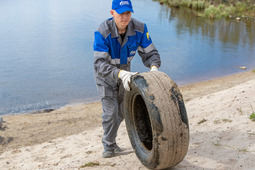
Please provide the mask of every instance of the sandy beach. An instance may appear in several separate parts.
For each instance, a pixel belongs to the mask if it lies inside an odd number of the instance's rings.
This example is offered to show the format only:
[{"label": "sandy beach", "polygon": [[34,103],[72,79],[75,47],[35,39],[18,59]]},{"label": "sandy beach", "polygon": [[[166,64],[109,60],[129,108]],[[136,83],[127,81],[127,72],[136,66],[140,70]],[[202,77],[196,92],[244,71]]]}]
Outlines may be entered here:
[{"label": "sandy beach", "polygon": [[[117,136],[117,143],[124,150],[113,158],[103,159],[102,154],[103,148],[101,143],[101,139],[103,131],[101,125],[101,115],[102,111],[100,102],[85,104],[69,105],[50,112],[41,112],[13,115],[8,115],[2,116],[4,121],[0,127],[0,169],[25,169],[29,170],[34,169],[93,169],[146,169],[140,162],[136,156],[131,146],[126,130],[124,122],[122,123]],[[190,143],[188,153],[182,162],[172,169],[254,169],[255,151],[255,122],[249,118],[252,113],[255,113],[255,73],[251,71],[247,71],[241,73],[211,80],[196,83],[179,87],[183,95],[188,116],[190,131]]]}]

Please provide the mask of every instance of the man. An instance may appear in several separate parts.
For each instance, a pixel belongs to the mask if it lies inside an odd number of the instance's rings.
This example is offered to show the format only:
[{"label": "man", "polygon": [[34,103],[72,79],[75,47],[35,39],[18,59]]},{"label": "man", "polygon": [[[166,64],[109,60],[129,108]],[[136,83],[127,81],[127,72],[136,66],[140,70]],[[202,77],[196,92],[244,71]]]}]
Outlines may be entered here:
[{"label": "man", "polygon": [[134,56],[137,50],[142,59],[143,62],[146,67],[151,68],[151,71],[157,71],[161,64],[160,57],[150,37],[145,24],[130,17],[133,10],[133,8],[130,0],[113,0],[112,5],[112,10],[110,10],[112,17],[103,22],[95,32],[94,37],[94,51],[95,63],[94,61],[95,76],[97,87],[101,100],[103,110],[102,117],[102,124],[104,132],[102,140],[104,149],[103,156],[105,158],[109,158],[115,156],[115,153],[122,151],[116,143],[117,132],[120,124],[124,120],[123,109],[123,98],[124,90],[130,90],[129,84],[131,80],[132,75],[139,74],[136,72],[130,72],[130,63]]}]

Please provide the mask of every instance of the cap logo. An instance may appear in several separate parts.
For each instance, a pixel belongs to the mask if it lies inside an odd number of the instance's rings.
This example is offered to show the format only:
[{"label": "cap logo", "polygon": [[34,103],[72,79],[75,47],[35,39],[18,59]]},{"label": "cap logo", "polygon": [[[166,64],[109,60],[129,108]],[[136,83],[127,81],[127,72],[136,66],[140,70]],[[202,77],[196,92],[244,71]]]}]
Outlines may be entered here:
[{"label": "cap logo", "polygon": [[134,12],[133,9],[132,4],[130,0],[113,0],[112,3],[112,9],[114,10],[119,14],[121,14],[125,12],[129,11],[133,13]]},{"label": "cap logo", "polygon": [[123,5],[129,5],[129,2],[127,1],[121,1],[120,3],[121,7]]}]

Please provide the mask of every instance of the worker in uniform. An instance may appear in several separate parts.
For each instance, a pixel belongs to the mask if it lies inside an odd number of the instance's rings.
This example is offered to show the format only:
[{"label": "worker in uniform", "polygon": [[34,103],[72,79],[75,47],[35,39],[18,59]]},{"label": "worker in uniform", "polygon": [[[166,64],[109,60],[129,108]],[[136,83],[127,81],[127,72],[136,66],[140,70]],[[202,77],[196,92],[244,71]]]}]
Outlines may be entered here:
[{"label": "worker in uniform", "polygon": [[104,158],[114,157],[116,152],[121,152],[121,148],[116,143],[117,132],[120,125],[124,118],[123,109],[123,100],[124,90],[130,91],[130,87],[129,84],[133,75],[138,74],[138,72],[130,72],[130,64],[137,51],[146,67],[150,68],[151,71],[157,71],[161,63],[160,56],[149,35],[146,24],[139,21],[131,17],[131,15],[134,11],[130,0],[112,0],[112,8],[110,11],[112,17],[104,21],[94,33],[94,67],[97,89],[101,98],[102,107],[103,111],[102,116],[102,124],[104,132],[103,134],[102,141],[104,149],[103,154]]}]

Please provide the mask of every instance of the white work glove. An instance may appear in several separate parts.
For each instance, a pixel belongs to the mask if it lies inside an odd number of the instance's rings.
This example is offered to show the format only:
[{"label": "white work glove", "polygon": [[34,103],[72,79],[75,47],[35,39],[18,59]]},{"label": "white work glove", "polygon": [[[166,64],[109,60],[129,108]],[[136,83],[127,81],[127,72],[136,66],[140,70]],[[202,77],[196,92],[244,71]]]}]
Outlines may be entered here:
[{"label": "white work glove", "polygon": [[151,71],[158,71],[158,68],[154,65],[153,65],[150,70]]},{"label": "white work glove", "polygon": [[123,70],[120,70],[119,75],[118,73],[118,77],[122,80],[123,86],[125,89],[125,90],[130,91],[130,87],[129,84],[131,81],[131,77],[134,75],[138,74],[138,72],[131,72]]}]

